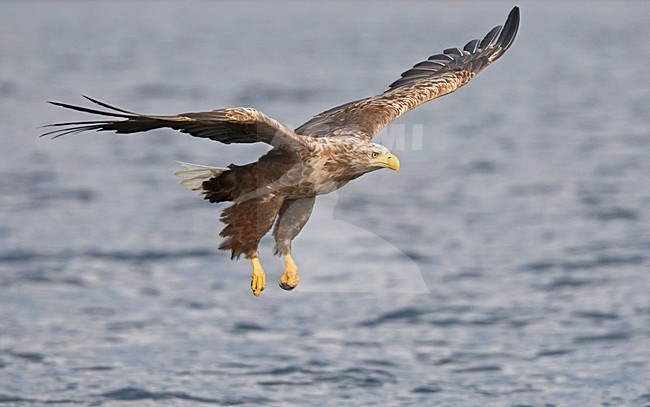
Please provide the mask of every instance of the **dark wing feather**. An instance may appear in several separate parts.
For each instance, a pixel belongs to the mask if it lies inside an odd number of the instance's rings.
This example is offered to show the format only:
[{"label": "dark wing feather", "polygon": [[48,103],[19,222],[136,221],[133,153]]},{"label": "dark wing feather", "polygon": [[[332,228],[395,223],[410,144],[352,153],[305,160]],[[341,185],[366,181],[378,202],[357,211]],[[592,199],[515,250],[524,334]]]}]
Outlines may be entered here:
[{"label": "dark wing feather", "polygon": [[476,39],[469,42],[462,48],[450,48],[418,64],[401,74],[401,78],[392,83],[387,91],[376,96],[344,104],[321,113],[296,129],[296,133],[308,136],[322,137],[354,134],[369,141],[379,130],[409,110],[425,102],[452,92],[465,84],[483,69],[501,56],[513,43],[519,24],[519,8],[514,6],[504,25],[495,27],[481,40]]},{"label": "dark wing feather", "polygon": [[234,108],[214,110],[207,112],[185,113],[174,116],[162,116],[142,115],[117,108],[85,96],[88,100],[109,110],[105,111],[56,102],[49,103],[65,108],[113,118],[119,118],[123,120],[101,120],[59,123],[44,126],[58,128],[41,135],[55,138],[69,134],[74,134],[86,131],[114,131],[118,133],[133,133],[168,127],[196,137],[207,138],[227,144],[264,142],[276,146],[293,146],[304,142],[303,138],[275,120],[252,108]]}]

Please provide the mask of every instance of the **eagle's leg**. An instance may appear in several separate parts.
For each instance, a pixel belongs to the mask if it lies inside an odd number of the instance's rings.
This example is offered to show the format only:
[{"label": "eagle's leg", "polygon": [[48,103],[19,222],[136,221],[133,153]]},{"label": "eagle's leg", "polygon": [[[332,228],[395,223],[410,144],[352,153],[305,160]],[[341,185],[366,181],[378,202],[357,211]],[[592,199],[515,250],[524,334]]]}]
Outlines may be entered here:
[{"label": "eagle's leg", "polygon": [[[219,235],[226,238],[218,248],[231,251],[231,258],[235,259],[242,255],[250,260],[253,268],[251,276],[251,288],[255,296],[259,296],[266,286],[266,278],[258,257],[258,247],[260,240],[272,227],[284,199],[282,195],[267,194],[237,202],[222,212],[220,219],[226,226]],[[208,182],[204,182],[203,187],[209,186]]]},{"label": "eagle's leg", "polygon": [[292,290],[299,284],[299,278],[298,269],[291,255],[291,242],[303,228],[309,218],[315,201],[315,197],[285,200],[280,210],[274,229],[274,235],[276,243],[276,254],[284,255],[285,267],[279,282],[280,287],[286,290]]},{"label": "eagle's leg", "polygon": [[261,292],[265,289],[266,285],[266,277],[259,260],[259,258],[256,254],[255,256],[251,258],[253,269],[251,277],[251,289],[255,296],[259,296]]}]

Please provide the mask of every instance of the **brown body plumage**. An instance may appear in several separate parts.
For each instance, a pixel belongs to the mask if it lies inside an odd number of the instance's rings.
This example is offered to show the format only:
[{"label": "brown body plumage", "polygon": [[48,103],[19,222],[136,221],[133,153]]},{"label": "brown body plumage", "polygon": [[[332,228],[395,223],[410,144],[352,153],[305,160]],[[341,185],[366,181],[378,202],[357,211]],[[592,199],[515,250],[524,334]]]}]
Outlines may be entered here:
[{"label": "brown body plumage", "polygon": [[109,117],[114,119],[52,124],[58,129],[45,133],[55,137],[92,130],[132,133],[167,127],[198,137],[207,138],[227,144],[264,142],[274,147],[256,162],[244,165],[230,165],[226,168],[209,167],[186,164],[187,170],[178,172],[182,184],[201,193],[211,202],[233,202],[222,212],[221,221],[226,224],[220,235],[225,238],[219,249],[230,250],[233,258],[243,255],[252,260],[253,268],[251,288],[257,296],[265,285],[265,277],[258,260],[258,245],[261,238],[275,225],[276,252],[285,256],[286,266],[279,284],[286,289],[293,289],[298,283],[297,269],[291,257],[291,242],[307,222],[317,196],[337,190],[350,181],[366,173],[382,168],[399,169],[399,160],[384,147],[370,142],[372,137],[390,122],[420,104],[452,92],[464,85],[480,71],[502,55],[513,43],[519,24],[519,9],[515,6],[504,25],[496,27],[481,40],[470,41],[462,49],[450,48],[407,70],[381,94],[342,105],[320,113],[294,131],[253,108],[232,108],[170,116],[141,115],[111,106],[93,99],[86,99],[107,109],[99,110],[55,102],[50,103],[66,108]]},{"label": "brown body plumage", "polygon": [[234,259],[243,254],[249,259],[256,255],[258,242],[271,228],[285,201],[292,202],[296,200],[311,198],[337,190],[350,181],[370,171],[387,166],[370,160],[359,159],[367,149],[366,157],[372,158],[373,151],[379,157],[387,156],[394,157],[383,146],[361,142],[357,137],[349,137],[332,144],[330,139],[307,137],[303,146],[289,150],[281,148],[273,149],[256,162],[241,166],[232,164],[218,176],[214,176],[202,182],[201,187],[206,199],[215,202],[231,201],[235,203],[222,212],[221,221],[227,225],[219,235],[227,239],[219,247],[223,250],[230,250]]}]

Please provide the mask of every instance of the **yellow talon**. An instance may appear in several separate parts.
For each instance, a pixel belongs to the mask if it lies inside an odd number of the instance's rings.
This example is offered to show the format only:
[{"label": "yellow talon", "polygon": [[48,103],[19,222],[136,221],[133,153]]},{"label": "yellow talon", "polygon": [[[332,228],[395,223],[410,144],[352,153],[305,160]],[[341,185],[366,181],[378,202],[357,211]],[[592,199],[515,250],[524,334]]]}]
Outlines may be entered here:
[{"label": "yellow talon", "polygon": [[285,268],[280,278],[279,284],[281,288],[289,291],[294,289],[298,285],[299,281],[298,269],[290,254],[284,255],[285,261]]},{"label": "yellow talon", "polygon": [[264,271],[262,268],[258,256],[251,259],[253,267],[253,271],[251,277],[251,289],[255,296],[259,296],[261,292],[265,289],[266,285],[266,280]]}]

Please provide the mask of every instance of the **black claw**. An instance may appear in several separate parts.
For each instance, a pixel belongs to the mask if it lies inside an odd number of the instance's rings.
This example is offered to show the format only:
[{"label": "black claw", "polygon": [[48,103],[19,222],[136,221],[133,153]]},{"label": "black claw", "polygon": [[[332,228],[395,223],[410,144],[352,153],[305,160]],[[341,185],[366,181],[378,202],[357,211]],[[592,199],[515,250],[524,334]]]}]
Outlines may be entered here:
[{"label": "black claw", "polygon": [[280,280],[279,285],[282,289],[289,291],[291,291],[298,285],[292,286],[287,284],[281,281]]}]

